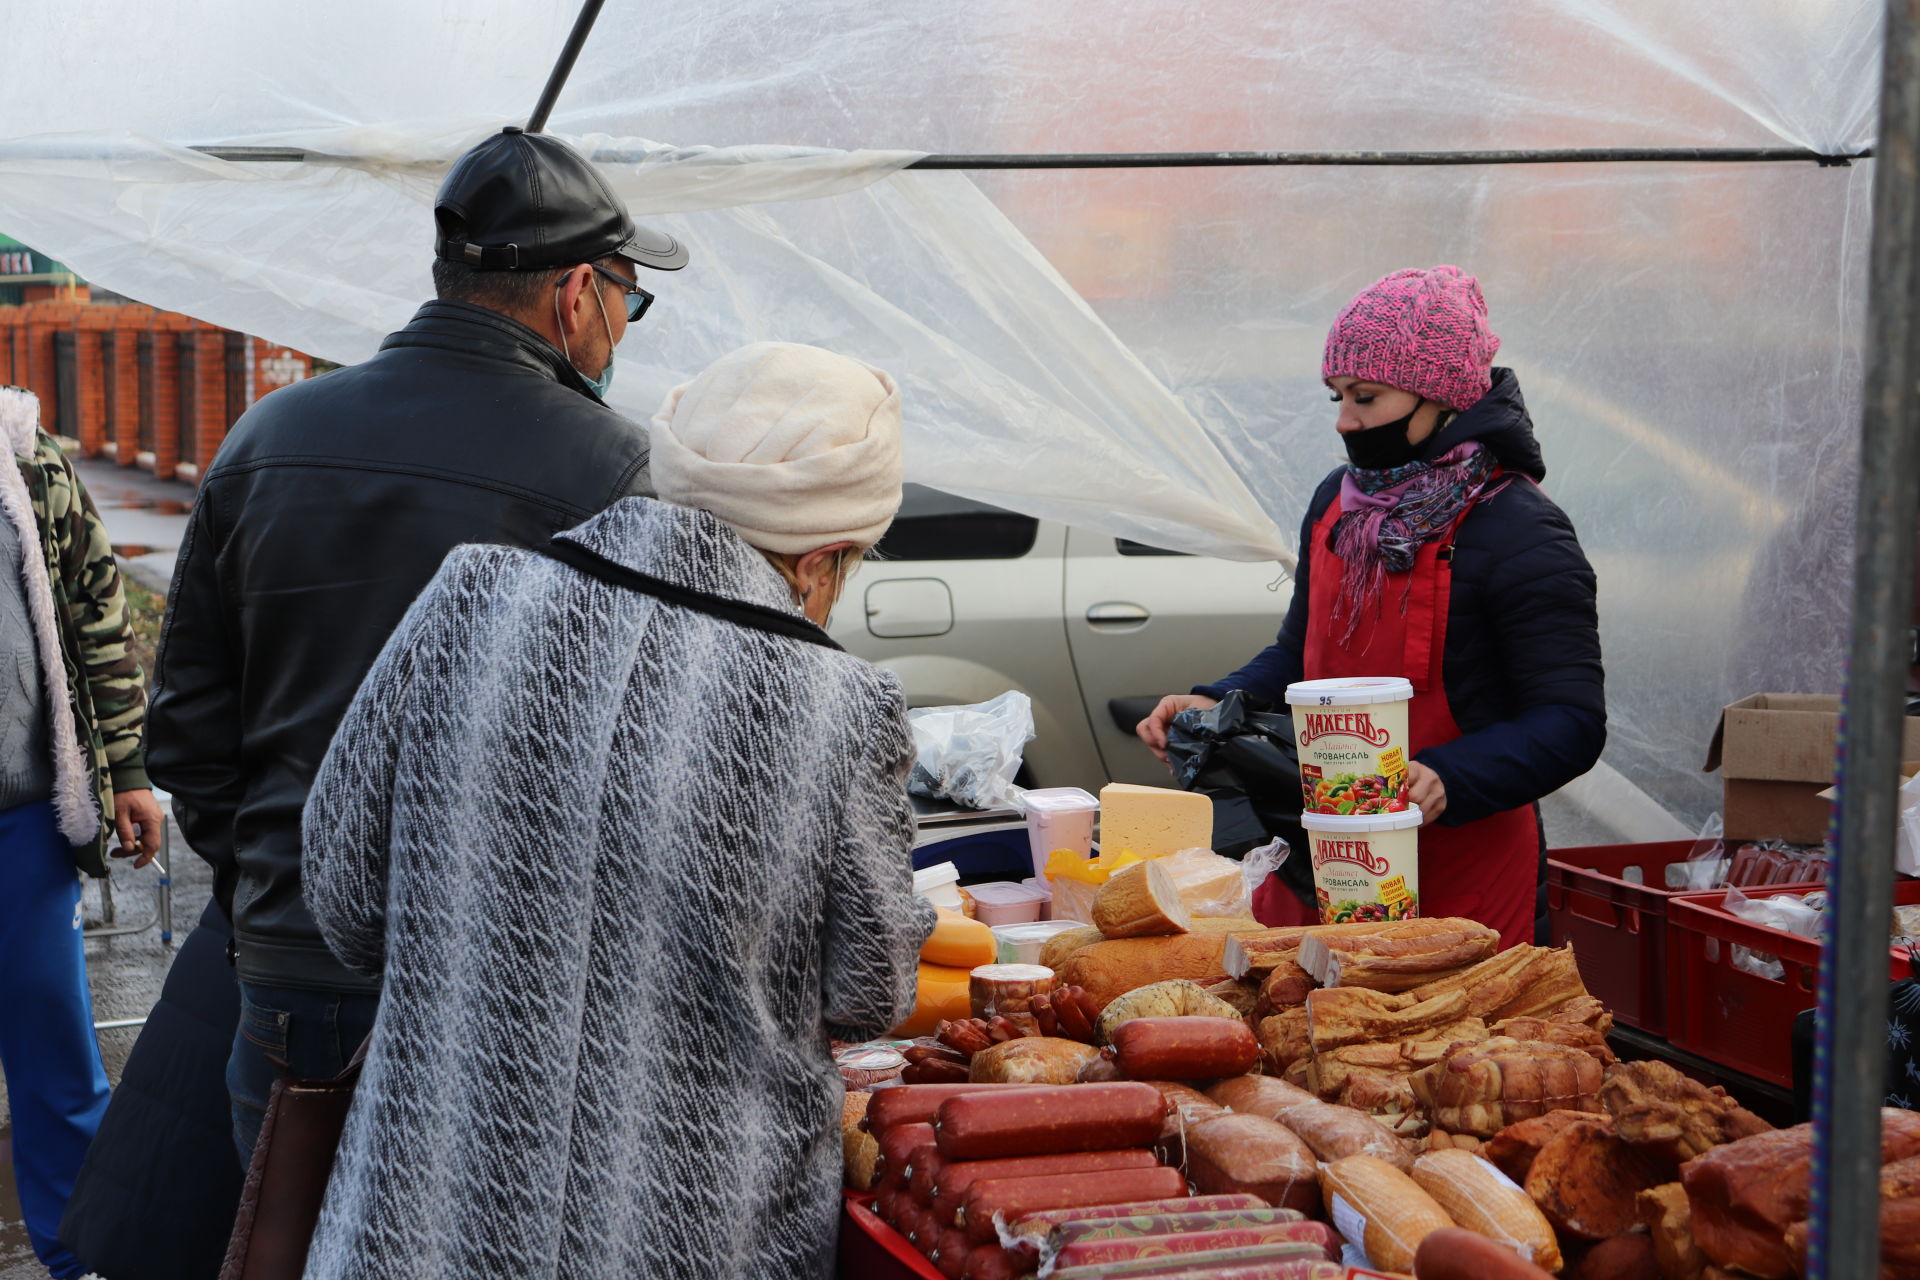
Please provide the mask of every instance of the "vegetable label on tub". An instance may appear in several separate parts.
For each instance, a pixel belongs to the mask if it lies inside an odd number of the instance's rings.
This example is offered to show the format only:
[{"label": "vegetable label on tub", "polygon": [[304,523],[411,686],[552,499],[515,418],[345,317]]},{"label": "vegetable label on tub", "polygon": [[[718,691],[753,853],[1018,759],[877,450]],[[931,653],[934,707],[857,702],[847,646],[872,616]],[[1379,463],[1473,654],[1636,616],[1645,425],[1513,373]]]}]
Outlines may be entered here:
[{"label": "vegetable label on tub", "polygon": [[1418,916],[1417,836],[1413,830],[1347,834],[1316,831],[1309,832],[1311,864],[1323,923],[1336,924],[1402,920]]}]

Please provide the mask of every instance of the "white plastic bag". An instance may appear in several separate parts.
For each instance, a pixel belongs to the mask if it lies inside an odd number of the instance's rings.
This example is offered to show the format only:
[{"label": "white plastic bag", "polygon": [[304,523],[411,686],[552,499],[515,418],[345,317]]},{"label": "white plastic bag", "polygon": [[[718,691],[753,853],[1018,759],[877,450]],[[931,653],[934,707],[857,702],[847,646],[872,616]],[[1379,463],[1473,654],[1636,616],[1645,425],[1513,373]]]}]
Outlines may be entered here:
[{"label": "white plastic bag", "polygon": [[1275,837],[1271,842],[1248,851],[1241,860],[1242,885],[1250,907],[1252,895],[1264,882],[1286,862],[1292,850],[1284,839]]},{"label": "white plastic bag", "polygon": [[976,705],[923,708],[908,712],[917,758],[908,784],[911,794],[949,800],[965,807],[982,810],[1016,805],[1020,791],[1012,782],[1022,763],[1024,746],[1035,736],[1030,698],[1020,691],[1012,691]]},{"label": "white plastic bag", "polygon": [[1748,897],[1737,888],[1729,887],[1722,905],[1726,911],[1744,920],[1804,937],[1817,937],[1820,933],[1822,913],[1821,907],[1809,902],[1805,896],[1783,894],[1764,899]]}]

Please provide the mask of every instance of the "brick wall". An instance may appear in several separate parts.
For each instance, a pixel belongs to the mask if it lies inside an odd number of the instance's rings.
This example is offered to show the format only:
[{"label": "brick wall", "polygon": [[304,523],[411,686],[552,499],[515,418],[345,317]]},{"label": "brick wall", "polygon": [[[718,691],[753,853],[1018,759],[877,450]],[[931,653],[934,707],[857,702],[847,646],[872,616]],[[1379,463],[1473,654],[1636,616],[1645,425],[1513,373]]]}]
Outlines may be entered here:
[{"label": "brick wall", "polygon": [[[65,297],[0,307],[0,383],[25,387],[40,397],[43,427],[51,432],[61,423],[61,362],[72,360],[67,382],[75,396],[67,422],[86,457],[109,453],[122,466],[141,465],[161,477],[196,481],[211,462],[236,417],[263,394],[311,375],[313,361],[304,354],[248,337],[231,344],[229,332],[186,316],[136,304],[96,304]],[[153,376],[143,378],[140,355],[143,337],[150,341]],[[181,388],[181,342],[190,354],[191,386]],[[152,447],[143,451],[140,428],[148,416],[154,425]]]}]

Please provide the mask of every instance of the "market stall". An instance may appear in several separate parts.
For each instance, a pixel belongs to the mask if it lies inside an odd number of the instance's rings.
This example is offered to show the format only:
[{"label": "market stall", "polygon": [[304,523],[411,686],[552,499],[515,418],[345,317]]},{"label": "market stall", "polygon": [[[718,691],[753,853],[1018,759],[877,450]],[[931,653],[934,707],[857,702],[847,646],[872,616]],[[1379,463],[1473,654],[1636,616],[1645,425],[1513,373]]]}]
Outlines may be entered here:
[{"label": "market stall", "polygon": [[[1340,1277],[1369,1275],[1643,1277],[1790,1276],[1804,1267],[1811,1126],[1781,1127],[1702,1075],[1743,1073],[1696,1055],[1687,1071],[1640,1050],[1668,1044],[1645,1030],[1628,1037],[1582,974],[1601,974],[1605,990],[1634,990],[1638,975],[1581,963],[1576,946],[1499,948],[1494,932],[1470,920],[1417,918],[1264,929],[1245,915],[1249,889],[1238,865],[1185,843],[1207,820],[1188,794],[1110,787],[1100,848],[1048,851],[1057,903],[1078,918],[985,925],[983,885],[958,890],[922,956],[922,1010],[888,1042],[839,1048],[846,1083],[843,1275]],[[1890,1274],[1906,1274],[1901,1237],[1910,1169],[1920,1169],[1920,1119],[1885,1112]],[[1099,886],[1081,896],[1071,872],[1077,859]]]}]

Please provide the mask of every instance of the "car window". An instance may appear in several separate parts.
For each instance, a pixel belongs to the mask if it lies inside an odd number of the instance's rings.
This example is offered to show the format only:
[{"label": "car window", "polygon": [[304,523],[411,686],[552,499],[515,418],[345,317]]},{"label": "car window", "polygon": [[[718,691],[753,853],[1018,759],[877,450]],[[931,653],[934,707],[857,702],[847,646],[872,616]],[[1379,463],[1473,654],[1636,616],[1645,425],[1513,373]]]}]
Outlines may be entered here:
[{"label": "car window", "polygon": [[1192,554],[1173,550],[1155,547],[1150,545],[1122,538],[1115,538],[1116,550],[1123,556],[1184,556]]},{"label": "car window", "polygon": [[919,485],[906,484],[900,513],[886,535],[868,556],[872,559],[897,561],[1007,559],[1019,558],[1031,551],[1037,541],[1039,520]]}]

